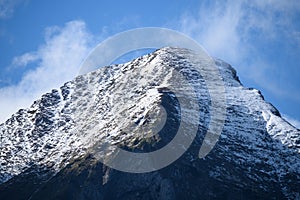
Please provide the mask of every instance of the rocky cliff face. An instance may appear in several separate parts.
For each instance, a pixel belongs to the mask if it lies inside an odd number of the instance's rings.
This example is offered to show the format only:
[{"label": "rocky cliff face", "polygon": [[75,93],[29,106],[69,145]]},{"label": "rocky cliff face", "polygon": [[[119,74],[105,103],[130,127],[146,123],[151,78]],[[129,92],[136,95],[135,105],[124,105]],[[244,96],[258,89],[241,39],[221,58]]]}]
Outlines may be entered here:
[{"label": "rocky cliff face", "polygon": [[[253,199],[257,199],[300,199],[300,131],[281,118],[279,112],[270,104],[265,101],[258,90],[243,87],[232,67],[221,60],[214,60],[224,82],[226,94],[226,118],[222,133],[214,149],[204,158],[200,159],[198,153],[209,125],[211,100],[205,81],[200,74],[191,69],[199,63],[192,59],[194,53],[186,49],[172,48],[164,48],[125,64],[103,67],[96,71],[77,77],[60,88],[44,95],[29,108],[20,110],[4,123],[0,125],[1,140],[0,169],[0,199]],[[181,122],[198,126],[198,132],[192,144],[185,149],[185,153],[177,160],[170,165],[156,171],[145,173],[131,173],[119,171],[102,164],[100,157],[111,154],[115,149],[102,149],[98,147],[105,142],[115,145],[129,152],[141,153],[159,150],[173,140]],[[174,70],[184,75],[191,86],[196,96],[187,98],[197,98],[200,114],[191,108],[182,111],[178,98],[168,87],[174,80]],[[164,112],[168,115],[163,126],[158,128],[158,133],[149,128],[156,124]],[[189,114],[190,118],[181,119],[183,111]],[[186,90],[185,84],[179,87]]]}]

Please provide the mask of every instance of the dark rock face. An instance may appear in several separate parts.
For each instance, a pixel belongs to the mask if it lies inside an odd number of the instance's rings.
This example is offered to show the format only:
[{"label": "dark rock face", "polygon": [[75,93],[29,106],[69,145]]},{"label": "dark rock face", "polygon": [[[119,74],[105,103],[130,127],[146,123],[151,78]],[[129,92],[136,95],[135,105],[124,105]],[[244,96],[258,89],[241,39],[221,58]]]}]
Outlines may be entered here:
[{"label": "dark rock face", "polygon": [[[165,48],[146,56],[137,59],[127,64],[107,67],[77,78],[66,84],[59,90],[54,90],[37,101],[28,110],[21,110],[4,124],[0,125],[1,137],[1,146],[0,199],[133,199],[295,199],[300,198],[300,131],[285,122],[280,116],[279,112],[270,104],[265,102],[259,91],[246,88],[241,85],[234,69],[229,65],[220,60],[215,60],[226,86],[227,116],[223,130],[218,142],[212,151],[204,159],[199,159],[198,154],[208,127],[210,101],[205,82],[200,75],[189,69],[194,63],[187,56],[193,53],[185,49]],[[126,173],[104,166],[89,148],[94,148],[98,141],[108,139],[126,150],[136,152],[147,152],[162,148],[166,144],[170,142],[176,133],[180,120],[180,110],[177,99],[172,92],[162,89],[147,97],[147,92],[160,85],[170,72],[163,66],[170,66],[182,71],[195,88],[200,108],[199,126],[197,135],[192,144],[181,157],[170,165],[159,170],[147,173]],[[154,112],[157,105],[163,105],[168,115],[166,123],[157,136],[146,140],[137,133],[124,133],[123,127],[131,123],[143,127],[152,121],[146,113]],[[133,116],[126,116],[129,120],[110,115],[124,108]],[[129,96],[125,104],[121,104],[122,99],[112,100],[118,97],[119,91],[121,97]],[[141,76],[152,76],[148,82],[138,82]],[[125,85],[120,84],[123,80],[128,80]],[[83,119],[89,123],[81,125]],[[141,73],[145,68],[149,71]],[[88,133],[92,129],[97,131]]]}]

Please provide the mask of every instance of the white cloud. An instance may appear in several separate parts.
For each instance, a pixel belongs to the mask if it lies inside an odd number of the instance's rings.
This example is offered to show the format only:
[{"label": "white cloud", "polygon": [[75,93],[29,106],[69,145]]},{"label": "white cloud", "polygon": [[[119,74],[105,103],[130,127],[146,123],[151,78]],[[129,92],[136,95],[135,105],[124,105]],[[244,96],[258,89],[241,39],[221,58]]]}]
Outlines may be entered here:
[{"label": "white cloud", "polygon": [[85,23],[81,21],[70,21],[72,22],[66,23],[64,27],[51,27],[47,28],[45,36],[45,44],[38,48],[37,51],[26,53],[18,57],[14,58],[12,63],[13,67],[18,65],[25,66],[29,64],[35,64],[36,68],[26,72],[21,81],[16,85],[0,88],[0,107],[1,113],[0,118],[0,122],[2,122],[19,109],[30,106],[34,99],[36,99],[44,93],[49,91],[53,88],[57,88],[67,81],[70,80],[78,74],[80,65],[91,49],[91,42],[93,39],[91,34],[87,30]]},{"label": "white cloud", "polygon": [[295,0],[291,1],[285,1],[275,0],[263,1],[258,0],[254,1],[204,1],[199,10],[198,16],[193,16],[187,13],[181,17],[180,29],[185,33],[194,37],[210,51],[213,54],[227,58],[234,61],[241,58],[242,49],[252,49],[256,44],[250,44],[248,40],[256,34],[257,37],[262,36],[266,39],[271,39],[275,37],[280,37],[282,33],[289,34],[293,34],[292,42],[295,42],[295,37],[299,37],[299,30],[288,33],[293,25],[291,20],[295,15],[299,14],[300,6],[300,1]]},{"label": "white cloud", "polygon": [[20,56],[14,58],[12,62],[12,66],[25,66],[29,64],[30,63],[37,61],[39,59],[39,55],[36,54],[36,52],[30,52],[26,53]]},{"label": "white cloud", "polygon": [[22,3],[22,0],[0,0],[0,19],[5,19],[10,18],[13,14],[16,7],[17,6],[21,3]]},{"label": "white cloud", "polygon": [[287,115],[284,114],[282,115],[284,119],[285,119],[291,124],[297,128],[300,129],[300,121],[291,117]]},{"label": "white cloud", "polygon": [[199,14],[197,17],[192,16],[188,14],[184,15],[181,20],[181,30],[186,34],[190,35],[198,41],[212,54],[221,58],[226,59],[230,62],[238,59],[240,51],[238,48],[240,45],[241,40],[237,30],[240,20],[241,15],[240,11],[241,3],[236,2],[230,6],[225,6],[220,2],[209,2],[213,4],[204,4],[200,7]]},{"label": "white cloud", "polygon": [[182,16],[180,24],[180,30],[196,39],[213,56],[221,58],[234,65],[240,74],[243,74],[256,82],[257,84],[278,96],[285,94],[291,95],[294,99],[300,99],[300,95],[295,95],[295,91],[290,91],[278,84],[278,77],[283,78],[282,82],[289,82],[288,67],[275,63],[267,57],[266,52],[275,47],[282,51],[289,52],[300,50],[300,29],[297,22],[297,16],[300,10],[300,1],[294,0],[289,1],[273,0],[262,1],[260,0],[248,1],[203,1],[199,10],[198,16],[193,16],[188,13]]}]

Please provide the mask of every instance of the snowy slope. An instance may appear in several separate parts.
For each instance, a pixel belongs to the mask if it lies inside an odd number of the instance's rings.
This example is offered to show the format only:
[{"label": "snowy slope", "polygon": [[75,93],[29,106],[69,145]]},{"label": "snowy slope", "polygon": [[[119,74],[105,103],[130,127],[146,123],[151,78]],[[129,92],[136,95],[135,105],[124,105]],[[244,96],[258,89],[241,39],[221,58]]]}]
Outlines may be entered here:
[{"label": "snowy slope", "polygon": [[[20,110],[4,123],[0,125],[1,138],[0,143],[0,183],[4,184],[14,177],[27,172],[33,166],[39,166],[37,173],[46,174],[51,171],[52,177],[75,159],[91,153],[99,142],[108,141],[112,143],[126,146],[133,149],[143,147],[148,143],[153,144],[158,143],[165,138],[151,132],[146,126],[150,124],[156,123],[154,113],[158,115],[163,111],[159,106],[164,95],[161,91],[169,85],[172,79],[174,69],[187,75],[198,96],[201,113],[200,117],[199,134],[196,144],[200,147],[203,130],[207,128],[209,116],[208,110],[210,102],[205,82],[200,76],[194,75],[191,66],[198,64],[192,59],[193,52],[185,49],[173,48],[163,48],[153,53],[136,59],[125,64],[103,67],[96,71],[77,77],[72,81],[68,82],[58,89],[53,90],[34,102],[30,108]],[[292,199],[300,197],[299,189],[300,173],[300,131],[281,118],[279,112],[270,104],[265,101],[258,90],[246,88],[240,83],[234,69],[228,64],[220,60],[214,59],[224,81],[226,91],[227,105],[226,121],[219,141],[213,152],[206,157],[203,162],[209,162],[216,159],[216,165],[208,167],[209,177],[220,182],[234,184],[241,188],[245,188],[252,184],[264,191],[277,190],[286,197]],[[194,167],[198,166],[197,155],[189,156]],[[198,123],[198,119],[186,119],[190,123]],[[124,133],[128,128],[132,131]],[[132,128],[133,122],[137,125]],[[144,132],[140,133],[141,127]],[[146,134],[148,139],[144,140]]]}]

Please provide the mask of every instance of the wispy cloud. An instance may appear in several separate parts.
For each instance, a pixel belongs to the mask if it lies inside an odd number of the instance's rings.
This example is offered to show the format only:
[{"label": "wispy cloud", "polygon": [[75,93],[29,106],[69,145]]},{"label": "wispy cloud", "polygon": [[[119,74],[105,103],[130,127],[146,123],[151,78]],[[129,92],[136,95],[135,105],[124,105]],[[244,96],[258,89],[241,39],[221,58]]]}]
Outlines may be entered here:
[{"label": "wispy cloud", "polygon": [[23,0],[0,0],[0,19],[6,19],[12,17],[12,16],[14,12],[15,8],[23,2]]},{"label": "wispy cloud", "polygon": [[15,67],[16,66],[25,66],[38,60],[40,56],[35,52],[27,52],[29,53],[24,53],[23,55],[16,57],[13,59],[12,64],[11,66]]},{"label": "wispy cloud", "polygon": [[[182,16],[181,21],[181,31],[190,35],[197,40],[210,52],[220,57],[224,58],[237,59],[238,51],[238,46],[240,46],[240,37],[237,31],[238,26],[240,18],[240,3],[233,4],[233,6],[225,6],[221,5],[221,2],[210,3],[206,3],[202,4],[199,11],[199,15],[195,17],[187,13]],[[230,43],[230,51],[227,50]]]},{"label": "wispy cloud", "polygon": [[285,119],[291,124],[297,128],[300,129],[300,121],[289,116],[285,114],[282,115],[284,119]]},{"label": "wispy cloud", "polygon": [[[280,80],[286,82],[291,81],[288,72],[288,68],[281,63],[275,63],[276,57],[270,60],[268,53],[283,57],[296,51],[300,52],[300,27],[298,22],[300,9],[300,1],[294,0],[289,1],[271,0],[263,1],[255,0],[253,1],[202,1],[198,15],[194,16],[187,13],[181,17],[180,30],[194,38],[206,48],[211,55],[221,58],[234,65],[241,74],[245,74],[259,85],[264,88],[279,96],[287,93],[297,99],[300,99],[300,95],[295,95],[295,87],[289,91],[278,84]],[[286,58],[287,63],[284,64],[289,66],[288,60],[291,58]],[[299,59],[295,54],[294,58]]]},{"label": "wispy cloud", "polygon": [[82,21],[71,21],[63,27],[50,27],[46,29],[45,38],[45,42],[37,51],[26,53],[13,59],[12,66],[26,66],[30,64],[37,65],[34,69],[27,71],[20,82],[16,85],[0,88],[0,107],[1,113],[0,118],[0,122],[2,122],[19,109],[24,107],[28,107],[34,100],[44,93],[49,91],[53,88],[57,88],[66,81],[70,80],[78,74],[80,65],[83,60],[91,49],[91,41],[93,40],[93,36],[88,32],[85,23]]}]

